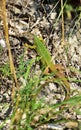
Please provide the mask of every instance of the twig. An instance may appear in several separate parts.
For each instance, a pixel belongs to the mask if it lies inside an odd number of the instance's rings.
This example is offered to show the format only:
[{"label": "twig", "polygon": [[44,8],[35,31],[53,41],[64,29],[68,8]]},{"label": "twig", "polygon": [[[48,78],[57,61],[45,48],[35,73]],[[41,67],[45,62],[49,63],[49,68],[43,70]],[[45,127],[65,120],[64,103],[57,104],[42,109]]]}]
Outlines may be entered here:
[{"label": "twig", "polygon": [[[3,9],[2,13],[3,15],[2,16],[3,20],[3,24],[5,35],[6,42],[9,54],[9,59],[10,65],[11,73],[13,77],[13,79],[15,83],[15,87],[17,88],[18,87],[17,80],[16,73],[13,61],[11,51],[9,40],[8,26],[7,18],[6,9],[6,1],[4,0],[2,0],[2,11]],[[13,86],[12,91],[13,89],[12,95],[14,95],[14,91],[15,93],[14,88],[14,83]],[[12,98],[13,98],[13,97],[12,96]]]},{"label": "twig", "polygon": [[61,4],[62,14],[62,45],[63,47],[65,43],[64,36],[64,21],[63,8],[63,0],[61,0]]}]

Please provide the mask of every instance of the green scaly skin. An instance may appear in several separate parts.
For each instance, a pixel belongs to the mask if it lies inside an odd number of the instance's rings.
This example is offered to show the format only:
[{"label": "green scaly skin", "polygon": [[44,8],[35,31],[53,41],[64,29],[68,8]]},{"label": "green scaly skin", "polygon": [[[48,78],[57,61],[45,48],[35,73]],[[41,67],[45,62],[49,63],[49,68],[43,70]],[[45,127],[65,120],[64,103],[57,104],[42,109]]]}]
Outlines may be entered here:
[{"label": "green scaly skin", "polygon": [[65,100],[69,98],[70,92],[70,86],[66,78],[65,77],[65,76],[61,67],[59,66],[61,65],[56,65],[53,63],[51,55],[47,48],[45,46],[43,42],[36,36],[34,36],[34,43],[36,47],[36,50],[39,55],[40,57],[41,55],[41,60],[43,64],[47,67],[53,72],[54,72],[56,77],[60,79],[63,83],[64,84],[64,88],[66,92]]}]

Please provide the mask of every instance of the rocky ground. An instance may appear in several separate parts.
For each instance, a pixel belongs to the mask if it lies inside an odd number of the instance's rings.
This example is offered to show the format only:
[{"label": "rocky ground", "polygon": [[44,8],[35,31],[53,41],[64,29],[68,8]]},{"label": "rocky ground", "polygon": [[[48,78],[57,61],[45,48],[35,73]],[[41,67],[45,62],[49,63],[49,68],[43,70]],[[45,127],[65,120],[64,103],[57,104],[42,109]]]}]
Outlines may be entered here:
[{"label": "rocky ground", "polygon": [[[28,35],[29,33],[30,32],[37,35],[42,37],[45,41],[46,45],[48,48],[53,58],[54,62],[58,64],[59,63],[63,65],[65,67],[66,71],[66,75],[70,78],[76,79],[76,81],[81,81],[81,21],[79,17],[79,14],[76,13],[74,18],[70,20],[68,20],[66,16],[65,19],[64,23],[65,27],[65,48],[64,49],[59,46],[61,46],[62,34],[61,24],[62,22],[60,17],[59,19],[58,5],[60,8],[60,2],[54,3],[51,1],[47,4],[48,3],[43,3],[39,0],[34,0],[36,1],[30,0],[17,0],[11,1],[7,0],[7,11],[9,27],[9,34],[11,49],[15,66],[16,67],[18,67],[18,60],[21,55],[22,55],[23,51],[23,45],[26,41],[32,43],[32,39],[30,35]],[[2,41],[1,40],[5,41],[4,38],[3,23],[1,19],[0,20],[0,71],[0,123],[2,123],[10,114],[12,110],[11,101],[12,80],[9,77],[8,72],[11,72],[10,71],[7,65],[8,70],[5,76],[4,75],[5,70],[3,69],[4,71],[1,70],[2,66],[9,62],[8,59],[8,52],[7,47],[2,45]],[[47,124],[47,126],[42,126],[39,128],[37,128],[37,130],[42,129],[51,129],[60,130],[69,129],[67,130],[73,129],[74,125],[76,130],[79,130],[77,121],[81,122],[81,115],[78,115],[71,110],[69,113],[65,113],[64,117],[65,116],[67,116],[68,120],[70,118],[76,122],[70,122],[65,124],[61,124],[63,123],[57,125]],[[51,83],[50,82],[49,86],[44,88],[41,93],[45,98],[46,101],[51,104],[56,102],[62,98],[62,92],[61,88],[58,88],[55,84]],[[70,96],[77,95],[79,91],[80,93],[81,91],[81,82],[79,82],[69,81],[71,86],[71,91],[74,91],[73,95]],[[29,50],[28,49],[25,55],[25,60],[36,57],[36,55],[35,51]],[[5,130],[7,129],[7,125],[4,129]],[[58,98],[54,100],[55,96],[56,97]]]}]

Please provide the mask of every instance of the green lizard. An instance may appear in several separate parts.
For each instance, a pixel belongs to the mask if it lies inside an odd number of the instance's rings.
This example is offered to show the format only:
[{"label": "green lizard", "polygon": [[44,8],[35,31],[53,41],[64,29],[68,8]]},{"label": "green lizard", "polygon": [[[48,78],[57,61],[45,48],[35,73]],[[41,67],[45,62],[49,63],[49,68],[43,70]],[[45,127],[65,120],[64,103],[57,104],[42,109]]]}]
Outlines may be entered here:
[{"label": "green lizard", "polygon": [[49,51],[45,46],[44,43],[40,40],[41,39],[36,36],[34,36],[34,42],[36,49],[36,50],[39,55],[40,57],[41,55],[41,60],[44,65],[50,69],[50,71],[54,72],[56,77],[60,79],[63,83],[64,88],[66,92],[65,100],[69,98],[70,92],[70,86],[64,74],[62,67],[59,66],[61,65],[57,65],[53,63],[51,55]]}]

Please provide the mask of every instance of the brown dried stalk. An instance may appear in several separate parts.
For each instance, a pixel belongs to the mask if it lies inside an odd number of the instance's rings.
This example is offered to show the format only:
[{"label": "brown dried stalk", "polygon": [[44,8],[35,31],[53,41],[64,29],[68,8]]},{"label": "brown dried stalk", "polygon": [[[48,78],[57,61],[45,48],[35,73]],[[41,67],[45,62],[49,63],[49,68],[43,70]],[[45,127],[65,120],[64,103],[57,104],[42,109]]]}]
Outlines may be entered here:
[{"label": "brown dried stalk", "polygon": [[64,33],[64,21],[63,8],[63,0],[61,0],[61,4],[62,14],[62,47],[65,43],[65,42],[64,38],[65,40],[64,36],[65,38]]},{"label": "brown dried stalk", "polygon": [[[8,52],[9,56],[9,60],[10,64],[11,73],[13,77],[13,79],[15,83],[15,87],[18,87],[16,75],[16,73],[13,61],[11,51],[9,40],[8,26],[7,18],[6,9],[6,1],[5,0],[1,0],[2,4],[1,2],[2,6],[2,14],[3,24],[5,35],[6,42],[8,50],[9,54]],[[13,84],[13,91],[14,90],[14,83]],[[15,91],[12,92],[12,95],[15,94],[13,92],[15,92]]]}]

